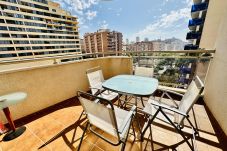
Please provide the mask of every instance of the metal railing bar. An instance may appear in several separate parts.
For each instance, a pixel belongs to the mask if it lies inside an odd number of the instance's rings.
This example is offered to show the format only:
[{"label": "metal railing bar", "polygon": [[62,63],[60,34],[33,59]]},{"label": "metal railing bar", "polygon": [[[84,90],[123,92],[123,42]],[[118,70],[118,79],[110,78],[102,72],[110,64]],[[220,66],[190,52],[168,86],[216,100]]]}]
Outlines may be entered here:
[{"label": "metal railing bar", "polygon": [[[174,50],[172,51],[125,51],[103,52],[89,53],[79,54],[63,55],[49,56],[39,57],[31,56],[31,58],[26,58],[22,59],[20,58],[12,60],[12,59],[2,58],[0,60],[0,64],[16,63],[25,62],[31,62],[39,60],[43,60],[58,59],[70,59],[82,57],[90,57],[94,58],[94,56],[99,57],[98,55],[100,55],[100,57],[102,57],[106,55],[113,55],[115,56],[120,55],[135,54],[139,54],[140,57],[148,57],[146,56],[142,56],[141,53],[151,54],[156,53],[161,53],[159,54],[167,53],[186,54],[190,53],[194,54],[198,54],[205,53],[211,54],[215,52],[215,50],[177,50],[179,51]],[[151,58],[173,58],[194,58],[207,59],[212,58],[212,56],[148,56]],[[132,56],[135,57],[137,56]]]}]

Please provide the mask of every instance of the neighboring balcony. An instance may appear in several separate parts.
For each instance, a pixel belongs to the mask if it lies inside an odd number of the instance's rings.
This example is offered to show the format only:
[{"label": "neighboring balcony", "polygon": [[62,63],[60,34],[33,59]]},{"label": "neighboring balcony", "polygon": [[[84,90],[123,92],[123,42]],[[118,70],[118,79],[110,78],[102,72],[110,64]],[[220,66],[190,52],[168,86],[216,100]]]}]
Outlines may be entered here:
[{"label": "neighboring balcony", "polygon": [[199,3],[194,3],[194,5],[192,5],[191,12],[191,16],[193,19],[198,18],[205,18],[207,9],[208,7],[208,2],[197,2]]},{"label": "neighboring balcony", "polygon": [[208,2],[203,2],[205,3],[196,4],[192,5],[191,12],[193,13],[194,12],[206,10],[208,7]]},{"label": "neighboring balcony", "polygon": [[184,46],[184,50],[195,50],[199,48],[199,46],[198,45],[188,44]]},{"label": "neighboring balcony", "polygon": [[203,25],[204,23],[204,19],[200,18],[198,19],[190,19],[188,25],[188,26],[191,31],[195,31],[197,26]]},{"label": "neighboring balcony", "polygon": [[[86,120],[85,116],[78,121],[82,108],[76,95],[77,90],[89,91],[88,81],[86,75],[86,70],[93,67],[100,66],[103,72],[105,80],[120,74],[133,74],[133,69],[135,66],[154,67],[154,78],[158,78],[160,86],[183,93],[186,92],[187,84],[182,85],[179,81],[184,74],[190,74],[189,79],[187,75],[186,77],[189,83],[193,75],[197,74],[204,80],[206,76],[207,65],[212,59],[213,51],[198,50],[196,51],[181,51],[154,52],[150,51],[118,52],[117,56],[106,56],[113,55],[117,53],[109,54],[98,53],[79,55],[85,59],[62,63],[60,59],[72,59],[67,57],[51,58],[46,58],[39,61],[27,60],[22,62],[0,63],[0,86],[1,84],[0,95],[14,91],[24,91],[28,93],[28,97],[25,101],[10,108],[13,116],[16,120],[16,126],[25,125],[27,129],[25,133],[13,141],[7,142],[0,142],[0,150],[26,150],[38,150],[39,147],[55,136],[55,139],[39,150],[57,150],[64,151],[77,150],[81,135],[85,125]],[[224,142],[220,134],[221,130],[217,125],[217,121],[213,118],[205,103],[201,97],[190,113],[190,117],[197,126],[200,135],[196,139],[196,144],[199,151],[205,150],[214,150],[219,151],[224,150],[223,146]],[[152,136],[145,134],[145,138],[144,142],[138,141],[133,142],[130,136],[126,145],[126,151],[137,151],[144,150],[146,145],[146,150],[151,150],[151,146],[156,150],[170,150],[173,146],[178,145],[177,150],[182,151],[186,151],[190,150],[187,145],[182,140],[179,134],[174,131],[169,125],[159,126],[163,122],[158,120],[152,126]],[[119,147],[114,147],[91,133],[87,132],[83,142],[81,150],[103,150],[107,151],[112,150],[119,150]],[[185,133],[189,134],[191,130],[186,122]],[[160,92],[158,90],[154,95],[155,99],[160,99]],[[0,121],[6,122],[4,115],[0,112]],[[144,124],[144,114],[139,115],[142,124]],[[110,135],[103,133],[108,139],[115,140]],[[180,98],[173,95],[173,99],[179,102]],[[146,140],[152,139],[152,144]],[[9,64],[14,65],[9,69]],[[93,57],[86,60],[85,57]],[[140,135],[137,129],[136,134]],[[202,54],[207,54],[207,56],[202,56]],[[100,55],[107,57],[97,57]],[[104,133],[101,129],[99,132]],[[131,102],[135,102],[132,98]]]},{"label": "neighboring balcony", "polygon": [[198,32],[190,31],[192,32],[188,32],[186,36],[186,40],[196,39],[200,39],[201,35],[201,34],[202,33]]}]

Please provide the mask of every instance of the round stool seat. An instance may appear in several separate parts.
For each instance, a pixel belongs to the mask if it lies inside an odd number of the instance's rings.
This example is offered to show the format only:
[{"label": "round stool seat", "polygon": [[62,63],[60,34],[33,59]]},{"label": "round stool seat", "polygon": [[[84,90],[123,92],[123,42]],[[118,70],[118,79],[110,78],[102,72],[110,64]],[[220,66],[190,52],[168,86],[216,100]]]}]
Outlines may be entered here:
[{"label": "round stool seat", "polygon": [[1,110],[10,106],[18,103],[22,101],[27,97],[27,93],[23,92],[13,92],[15,93],[11,93],[6,95],[0,96],[0,108]]},{"label": "round stool seat", "polygon": [[23,126],[16,129],[16,128],[13,121],[10,113],[9,106],[16,104],[22,101],[27,97],[27,93],[23,92],[15,92],[6,95],[0,96],[0,109],[3,110],[4,113],[8,121],[11,128],[11,132],[10,130],[3,138],[3,141],[9,141],[18,137],[25,132],[26,128],[26,127]]}]

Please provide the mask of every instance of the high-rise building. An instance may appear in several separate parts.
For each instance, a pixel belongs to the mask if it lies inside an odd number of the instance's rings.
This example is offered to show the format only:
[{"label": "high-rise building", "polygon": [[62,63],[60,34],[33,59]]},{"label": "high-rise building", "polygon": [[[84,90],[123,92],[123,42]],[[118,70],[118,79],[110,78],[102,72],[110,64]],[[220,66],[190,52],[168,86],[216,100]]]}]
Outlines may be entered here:
[{"label": "high-rise building", "polygon": [[47,0],[9,0],[5,1],[1,0],[0,3],[0,60],[10,60],[31,59],[35,58],[56,56],[65,55],[71,55],[81,53],[79,41],[78,26],[77,17],[71,16],[71,14],[65,10],[61,9],[60,4]]},{"label": "high-rise building", "polygon": [[159,39],[157,40],[152,41],[153,45],[153,49],[156,51],[164,51],[165,49],[165,42]]},{"label": "high-rise building", "polygon": [[122,33],[115,31],[111,31],[108,29],[101,29],[96,32],[92,33],[87,33],[84,35],[85,51],[88,53],[100,52],[117,51],[121,51],[122,49]]},{"label": "high-rise building", "polygon": [[188,27],[190,31],[187,33],[186,38],[189,42],[189,44],[185,45],[184,49],[187,50],[195,50],[199,48],[200,48],[200,40],[202,35],[203,27],[206,17],[208,7],[209,3],[209,0],[204,0],[202,1],[192,1],[194,2],[191,8],[191,15],[192,19],[190,19],[188,23]]},{"label": "high-rise building", "polygon": [[130,44],[129,43],[129,39],[126,39],[126,45]]},{"label": "high-rise building", "polygon": [[140,37],[136,37],[136,42],[140,42]]},{"label": "high-rise building", "polygon": [[163,50],[171,50],[169,51],[174,50],[183,50],[185,45],[186,43],[187,45],[187,43],[179,39],[172,37],[174,38],[166,39],[164,40],[165,44],[165,49]]},{"label": "high-rise building", "polygon": [[144,39],[145,42],[149,41],[149,40],[146,36]]},{"label": "high-rise building", "polygon": [[85,48],[84,39],[80,39],[80,45],[82,54],[83,53],[85,53]]}]

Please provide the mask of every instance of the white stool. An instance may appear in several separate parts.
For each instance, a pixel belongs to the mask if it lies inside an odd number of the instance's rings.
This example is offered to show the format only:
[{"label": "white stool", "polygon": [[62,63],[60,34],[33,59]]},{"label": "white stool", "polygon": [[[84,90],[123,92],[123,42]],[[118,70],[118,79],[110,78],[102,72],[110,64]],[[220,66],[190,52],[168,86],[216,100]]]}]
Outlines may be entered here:
[{"label": "white stool", "polygon": [[16,128],[13,121],[10,113],[9,106],[13,105],[22,101],[27,97],[27,93],[21,92],[14,92],[16,93],[12,93],[2,96],[0,96],[0,109],[2,109],[9,123],[11,130],[3,137],[3,141],[9,141],[16,138],[22,134],[23,134],[26,129],[27,128],[23,126],[16,129]]}]

